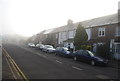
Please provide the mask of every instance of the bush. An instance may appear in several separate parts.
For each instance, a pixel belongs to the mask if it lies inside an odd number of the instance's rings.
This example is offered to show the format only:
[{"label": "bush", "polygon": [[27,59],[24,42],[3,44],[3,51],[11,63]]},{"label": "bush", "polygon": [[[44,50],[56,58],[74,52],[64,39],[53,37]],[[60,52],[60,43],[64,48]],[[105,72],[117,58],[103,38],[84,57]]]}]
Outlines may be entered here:
[{"label": "bush", "polygon": [[82,45],[77,47],[76,45],[76,50],[82,49],[85,50],[92,50],[92,46],[90,45]]},{"label": "bush", "polygon": [[91,51],[92,50],[92,46],[91,45],[87,45],[86,50],[90,50]]},{"label": "bush", "polygon": [[97,48],[97,55],[102,57],[108,59],[110,58],[109,49],[107,45],[99,45]]},{"label": "bush", "polygon": [[84,27],[79,23],[78,27],[77,28],[76,33],[74,39],[74,43],[76,51],[77,50],[82,49],[86,49],[86,45],[85,47],[84,43],[85,45],[88,39],[88,36],[86,31]]}]

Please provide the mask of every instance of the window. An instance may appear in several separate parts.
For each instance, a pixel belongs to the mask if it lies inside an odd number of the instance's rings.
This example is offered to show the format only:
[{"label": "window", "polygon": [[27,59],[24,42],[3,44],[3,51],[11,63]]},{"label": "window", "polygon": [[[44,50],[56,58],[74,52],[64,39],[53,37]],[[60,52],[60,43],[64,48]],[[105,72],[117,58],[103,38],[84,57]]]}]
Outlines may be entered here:
[{"label": "window", "polygon": [[91,55],[89,56],[94,56],[94,53],[90,51],[87,52]]},{"label": "window", "polygon": [[60,47],[57,47],[56,50],[60,50]]},{"label": "window", "polygon": [[104,45],[104,43],[102,42],[98,42],[98,45]]},{"label": "window", "polygon": [[69,38],[74,38],[74,31],[69,31],[69,35],[68,33]]},{"label": "window", "polygon": [[66,32],[62,32],[62,39],[66,40],[64,39],[68,38],[66,36]]},{"label": "window", "polygon": [[91,56],[90,55],[87,51],[83,51],[83,55],[87,56]]},{"label": "window", "polygon": [[82,54],[83,50],[80,50],[76,51],[76,54],[80,55],[84,54],[83,53]]},{"label": "window", "polygon": [[56,38],[58,38],[58,34],[56,34]]},{"label": "window", "polygon": [[115,54],[120,54],[120,43],[115,43]]},{"label": "window", "polygon": [[98,33],[99,38],[100,37],[105,36],[105,28],[99,28]]},{"label": "window", "polygon": [[46,35],[46,38],[48,38],[48,35]]},{"label": "window", "polygon": [[116,36],[120,36],[120,27],[116,27]]},{"label": "window", "polygon": [[61,40],[62,38],[62,33],[59,33],[59,36]]}]

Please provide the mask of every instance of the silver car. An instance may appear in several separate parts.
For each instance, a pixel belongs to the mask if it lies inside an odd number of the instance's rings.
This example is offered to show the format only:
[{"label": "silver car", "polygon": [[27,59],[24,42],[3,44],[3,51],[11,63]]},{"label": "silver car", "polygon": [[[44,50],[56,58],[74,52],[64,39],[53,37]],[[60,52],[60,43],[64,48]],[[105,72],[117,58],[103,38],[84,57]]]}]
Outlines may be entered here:
[{"label": "silver car", "polygon": [[43,51],[48,53],[52,53],[55,52],[55,48],[53,46],[49,45],[44,45]]},{"label": "silver car", "polygon": [[42,44],[36,44],[36,47],[39,48],[40,48],[41,45],[44,45]]},{"label": "silver car", "polygon": [[28,43],[28,46],[31,47],[35,47],[35,44],[33,43]]}]

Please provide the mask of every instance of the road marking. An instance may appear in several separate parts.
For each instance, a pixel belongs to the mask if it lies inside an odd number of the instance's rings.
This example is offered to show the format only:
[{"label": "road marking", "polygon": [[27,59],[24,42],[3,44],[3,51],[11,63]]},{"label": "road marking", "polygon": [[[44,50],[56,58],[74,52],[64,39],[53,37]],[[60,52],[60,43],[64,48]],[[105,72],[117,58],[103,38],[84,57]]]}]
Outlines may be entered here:
[{"label": "road marking", "polygon": [[22,81],[29,81],[25,75],[18,66],[8,53],[3,47],[3,51],[5,52],[5,56],[8,57],[5,59],[8,59],[12,65],[12,66],[20,78],[21,77],[22,77]]},{"label": "road marking", "polygon": [[[18,71],[13,63],[11,57],[7,54],[6,50],[4,50],[5,53],[4,53],[7,63],[8,63],[9,67],[14,74],[13,76],[16,74],[14,72],[15,71],[19,77],[19,78],[16,78],[14,77],[15,79],[22,79],[22,78],[19,72]],[[16,77],[18,77],[16,76]],[[13,70],[14,70],[14,71]]]},{"label": "road marking", "polygon": [[97,78],[102,79],[110,79],[110,78],[104,75],[98,74],[100,75],[96,75]]},{"label": "road marking", "polygon": [[22,48],[32,53],[34,53],[42,57],[46,58],[47,56],[44,55],[39,53],[36,53],[28,49],[24,48]]},{"label": "road marking", "polygon": [[62,64],[62,62],[57,60],[55,61],[59,63]]},{"label": "road marking", "polygon": [[12,72],[14,79],[17,79],[12,69],[12,67],[11,67],[9,62],[8,61],[8,60],[4,54],[6,60],[11,72]]},{"label": "road marking", "polygon": [[44,55],[39,53],[35,53],[38,55],[45,58],[48,57]]},{"label": "road marking", "polygon": [[84,70],[77,67],[73,66],[72,67],[72,68],[82,71],[80,70]]}]

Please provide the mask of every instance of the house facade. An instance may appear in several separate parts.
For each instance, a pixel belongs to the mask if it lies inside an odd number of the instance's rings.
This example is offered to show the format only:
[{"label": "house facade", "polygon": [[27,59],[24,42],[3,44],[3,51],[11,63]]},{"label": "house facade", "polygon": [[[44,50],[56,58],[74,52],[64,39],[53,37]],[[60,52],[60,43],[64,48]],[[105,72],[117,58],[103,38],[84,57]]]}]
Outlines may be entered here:
[{"label": "house facade", "polygon": [[[62,46],[73,49],[75,48],[74,45],[74,39],[76,32],[76,30],[79,24],[79,22],[77,23],[73,23],[73,21],[69,19],[67,23],[68,24],[58,28],[57,29],[56,31],[58,32],[58,45],[61,46]],[[88,35],[88,40],[90,40],[91,36],[91,30],[88,28],[85,29]]]},{"label": "house facade", "polygon": [[109,54],[110,52],[113,56],[114,57],[117,59],[120,59],[120,26],[117,24],[119,24],[118,19],[118,14],[115,14],[107,16],[99,18],[97,18],[90,21],[93,23],[89,23],[92,25],[88,27],[91,29],[91,37],[89,41],[93,46],[93,51],[95,52],[97,51],[97,47],[100,45],[108,45],[109,50]]},{"label": "house facade", "polygon": [[118,14],[114,14],[110,15],[102,17],[92,19],[80,22],[74,23],[73,22],[73,21],[69,19],[67,23],[68,24],[60,27],[59,27],[44,31],[43,33],[42,31],[42,37],[45,39],[41,41],[42,43],[46,39],[48,39],[48,36],[51,36],[54,42],[52,45],[54,44],[55,47],[60,46],[68,47],[69,48],[73,48],[74,50],[74,39],[76,32],[77,26],[78,28],[79,23],[81,23],[81,24],[85,29],[87,33],[88,37],[88,44],[92,45],[93,47],[93,51],[96,52],[97,50],[97,46],[101,45],[108,44],[110,49],[110,52],[113,53],[115,58],[120,58],[120,27],[118,21]]}]

